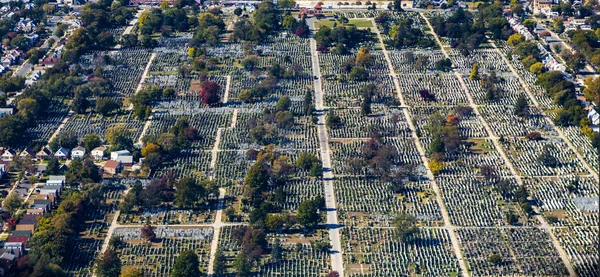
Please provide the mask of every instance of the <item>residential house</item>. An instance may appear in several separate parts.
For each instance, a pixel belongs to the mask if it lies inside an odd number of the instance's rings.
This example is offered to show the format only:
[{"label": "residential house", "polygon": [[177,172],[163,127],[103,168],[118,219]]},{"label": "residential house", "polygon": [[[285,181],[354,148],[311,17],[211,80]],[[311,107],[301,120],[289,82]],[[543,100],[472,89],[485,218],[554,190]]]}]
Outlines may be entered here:
[{"label": "residential house", "polygon": [[133,163],[133,157],[129,151],[125,150],[119,150],[121,151],[117,151],[111,152],[111,160],[118,161],[124,164],[125,165],[132,165]]},{"label": "residential house", "polygon": [[46,183],[46,185],[58,185],[62,187],[66,182],[66,176],[62,175],[51,175]]},{"label": "residential house", "polygon": [[119,161],[110,160],[105,163],[103,168],[105,173],[114,175],[120,173],[120,172],[122,169],[122,163]]},{"label": "residential house", "polygon": [[62,192],[62,186],[60,185],[50,185],[46,184],[46,185],[39,189],[39,193],[42,194],[51,195],[60,196]]},{"label": "residential house", "polygon": [[51,68],[52,67],[61,60],[57,57],[48,57],[41,61],[40,64],[40,65]]},{"label": "residential house", "polygon": [[92,157],[96,160],[101,160],[104,158],[104,154],[106,150],[106,148],[102,146],[94,148],[91,152]]},{"label": "residential house", "polygon": [[54,157],[55,157],[60,160],[65,160],[67,159],[69,154],[68,150],[62,147],[61,147],[54,153]]},{"label": "residential house", "polygon": [[44,160],[52,157],[52,153],[48,148],[44,147],[40,150],[40,151],[36,153],[36,158],[40,160]]},{"label": "residential house", "polygon": [[2,107],[4,108],[0,108],[0,118],[1,118],[7,115],[11,115],[14,114],[14,107]]},{"label": "residential house", "polygon": [[73,148],[71,152],[71,157],[74,158],[83,158],[86,152],[85,148],[81,146],[76,146],[78,147]]},{"label": "residential house", "polygon": [[22,158],[32,158],[32,160],[35,156],[35,152],[30,148],[25,148],[24,150],[20,152],[19,157]]},{"label": "residential house", "polygon": [[0,157],[2,161],[12,161],[14,158],[16,154],[16,151],[13,149],[9,149],[11,148],[7,149],[6,149],[2,155]]}]

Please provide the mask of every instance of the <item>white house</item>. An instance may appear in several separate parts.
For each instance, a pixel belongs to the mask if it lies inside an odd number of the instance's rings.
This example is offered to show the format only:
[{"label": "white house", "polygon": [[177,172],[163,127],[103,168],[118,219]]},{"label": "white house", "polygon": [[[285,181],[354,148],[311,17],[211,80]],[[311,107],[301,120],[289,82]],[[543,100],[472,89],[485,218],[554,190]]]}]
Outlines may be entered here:
[{"label": "white house", "polygon": [[26,157],[34,158],[35,156],[35,152],[33,152],[33,150],[29,148],[25,148],[19,155],[20,158],[28,158]]},{"label": "white house", "polygon": [[46,186],[51,185],[55,185],[62,186],[64,185],[66,181],[66,177],[63,175],[51,175],[46,183]]},{"label": "white house", "polygon": [[86,152],[84,147],[78,146],[74,148],[73,148],[71,152],[71,157],[74,158],[83,158]]},{"label": "white house", "polygon": [[60,160],[68,159],[67,158],[69,153],[68,150],[62,147],[61,146],[59,150],[54,153],[54,157],[55,157]]},{"label": "white house", "polygon": [[104,154],[106,150],[106,148],[102,146],[94,148],[91,152],[92,157],[96,160],[101,160],[104,158]]},{"label": "white house", "polygon": [[1,156],[2,161],[12,161],[14,158],[16,154],[16,151],[12,149],[8,149],[4,151],[4,152]]},{"label": "white house", "polygon": [[600,132],[600,114],[597,113],[595,109],[591,108],[588,113],[587,116],[589,120],[590,118],[591,126],[592,130],[596,132]]},{"label": "white house", "polygon": [[116,161],[119,156],[128,156],[132,154],[127,150],[120,150],[118,151],[114,151],[110,153],[111,160],[115,160]]}]

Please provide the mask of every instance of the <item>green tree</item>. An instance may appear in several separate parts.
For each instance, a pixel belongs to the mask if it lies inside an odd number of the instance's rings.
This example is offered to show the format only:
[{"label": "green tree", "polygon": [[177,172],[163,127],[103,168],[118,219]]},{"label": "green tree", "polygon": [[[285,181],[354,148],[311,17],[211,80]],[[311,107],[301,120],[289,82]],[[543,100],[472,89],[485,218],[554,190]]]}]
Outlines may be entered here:
[{"label": "green tree", "polygon": [[179,206],[185,208],[190,208],[194,206],[197,202],[201,200],[207,196],[207,185],[211,182],[207,179],[203,179],[198,184],[193,177],[184,177],[178,181],[175,185],[176,190],[175,193],[175,203]]},{"label": "green tree", "polygon": [[171,277],[194,277],[201,276],[201,273],[199,269],[199,259],[196,253],[192,250],[188,250],[181,253],[176,259],[171,272]]},{"label": "green tree", "polygon": [[319,211],[319,204],[314,200],[310,200],[305,200],[300,204],[298,208],[298,212],[297,216],[299,221],[304,227],[308,228],[312,228],[316,227],[318,223],[322,220]]},{"label": "green tree", "polygon": [[393,225],[395,228],[396,237],[403,242],[407,242],[412,241],[414,235],[419,232],[419,228],[415,217],[411,215],[404,213],[400,213],[395,217],[393,221]]},{"label": "green tree", "polygon": [[226,271],[226,258],[223,252],[222,248],[218,248],[215,254],[214,262],[213,267],[214,275],[219,276],[223,275]]},{"label": "green tree", "polygon": [[10,194],[3,200],[2,207],[6,210],[10,212],[10,214],[14,214],[23,204],[21,198],[17,192],[14,192]]},{"label": "green tree", "polygon": [[291,101],[289,97],[287,96],[282,96],[278,101],[276,105],[276,110],[281,111],[288,111],[291,106]]},{"label": "green tree", "polygon": [[525,94],[520,94],[518,98],[517,99],[514,109],[514,114],[520,117],[524,117],[525,118],[529,116],[530,114],[529,105],[526,98]]},{"label": "green tree", "polygon": [[92,133],[88,133],[90,134],[86,134],[82,140],[82,144],[84,148],[85,148],[87,152],[91,152],[93,149],[102,145],[102,141],[100,137],[96,134]]},{"label": "green tree", "polygon": [[102,253],[95,263],[94,269],[96,276],[101,277],[118,277],[121,273],[121,262],[116,252],[110,249],[106,249],[104,253]]},{"label": "green tree", "polygon": [[281,246],[280,240],[277,238],[276,238],[273,244],[273,246],[271,252],[271,258],[273,262],[277,264],[281,261],[283,254],[283,250]]}]

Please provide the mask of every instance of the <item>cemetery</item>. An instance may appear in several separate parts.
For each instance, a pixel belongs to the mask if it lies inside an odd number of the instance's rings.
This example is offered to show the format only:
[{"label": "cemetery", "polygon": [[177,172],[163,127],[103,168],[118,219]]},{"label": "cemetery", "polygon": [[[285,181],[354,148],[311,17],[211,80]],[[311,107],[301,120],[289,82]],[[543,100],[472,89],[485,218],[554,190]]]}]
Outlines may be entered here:
[{"label": "cemetery", "polygon": [[[561,124],[561,106],[522,62],[516,50],[503,37],[481,36],[476,47],[466,46],[440,25],[440,20],[454,21],[454,11],[334,11],[321,21],[283,14],[266,2],[255,7],[183,8],[172,6],[148,8],[131,28],[106,28],[114,37],[136,36],[136,44],[104,49],[88,49],[70,64],[79,70],[72,77],[80,81],[72,95],[54,95],[43,118],[25,129],[26,139],[46,147],[57,137],[59,146],[71,149],[78,145],[87,148],[85,135],[96,134],[100,141],[91,148],[104,147],[107,155],[126,150],[135,167],[148,175],[104,174],[104,181],[89,172],[101,172],[108,161],[91,159],[89,154],[60,161],[60,168],[67,177],[69,194],[89,200],[78,214],[78,227],[70,229],[69,246],[55,262],[69,276],[110,276],[98,274],[110,257],[124,271],[138,269],[146,276],[177,276],[182,259],[191,257],[198,276],[596,276],[598,263],[598,208],[587,204],[598,198],[599,151],[579,124]],[[152,29],[152,20],[169,15],[181,9],[191,26]],[[31,194],[17,204],[32,208],[42,193],[35,188],[6,193]],[[254,15],[262,13],[276,22],[277,27]],[[69,136],[77,138],[74,146],[60,139]],[[33,248],[39,250],[37,235],[32,234]],[[50,222],[54,213],[49,211],[42,219]],[[114,107],[103,109],[102,103],[115,103]],[[35,175],[45,181],[45,172]]]}]

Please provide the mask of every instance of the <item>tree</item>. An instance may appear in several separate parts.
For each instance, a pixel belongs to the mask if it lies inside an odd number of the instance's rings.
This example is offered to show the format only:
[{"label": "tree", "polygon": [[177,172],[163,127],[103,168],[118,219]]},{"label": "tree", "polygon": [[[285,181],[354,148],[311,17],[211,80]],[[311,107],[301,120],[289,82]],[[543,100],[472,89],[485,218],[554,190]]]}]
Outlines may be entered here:
[{"label": "tree", "polygon": [[520,44],[523,40],[523,36],[519,34],[514,34],[510,36],[507,41],[508,45],[512,47],[515,47]]},{"label": "tree", "polygon": [[303,170],[309,170],[314,164],[318,164],[319,162],[318,158],[314,155],[310,153],[306,152],[301,152],[303,153],[300,153],[296,161],[296,167],[297,167]]},{"label": "tree", "polygon": [[288,111],[291,106],[291,101],[289,97],[287,96],[282,96],[278,101],[276,105],[276,110],[281,111]]},{"label": "tree", "polygon": [[393,225],[395,229],[395,234],[397,238],[403,242],[409,242],[413,240],[413,236],[419,232],[419,227],[417,226],[417,222],[415,217],[411,215],[404,213],[400,213],[395,217],[393,221]]},{"label": "tree", "polygon": [[470,79],[474,80],[478,80],[479,78],[478,68],[478,64],[473,64],[469,77]]},{"label": "tree", "polygon": [[19,101],[18,100],[17,108],[18,112],[16,113],[28,121],[33,121],[39,115],[41,107],[39,103],[35,99],[31,98],[25,98]]},{"label": "tree", "polygon": [[542,135],[538,132],[534,131],[533,132],[529,132],[526,136],[526,138],[530,140],[535,141],[543,139]]},{"label": "tree", "polygon": [[502,256],[499,254],[492,254],[488,257],[488,261],[494,265],[500,265],[502,262]]},{"label": "tree", "polygon": [[195,252],[191,250],[186,250],[179,255],[176,259],[171,272],[171,276],[176,277],[192,277],[201,276],[199,268],[199,258]]},{"label": "tree", "polygon": [[271,258],[274,263],[277,264],[281,261],[283,254],[283,250],[281,246],[280,240],[277,238],[276,238],[273,245],[271,252]]},{"label": "tree", "polygon": [[314,228],[321,221],[321,217],[319,213],[319,204],[314,200],[305,200],[299,204],[297,217],[301,224],[306,228]]},{"label": "tree", "polygon": [[529,105],[527,101],[526,97],[524,94],[520,94],[517,100],[515,105],[514,114],[520,117],[527,118],[530,114],[529,109]]},{"label": "tree", "polygon": [[122,277],[144,277],[144,274],[142,270],[138,268],[133,267],[129,267],[119,276]]},{"label": "tree", "polygon": [[374,58],[372,54],[369,53],[369,49],[367,48],[361,48],[358,53],[357,52],[355,63],[356,61],[356,65],[367,67],[371,66],[374,62]]},{"label": "tree", "polygon": [[96,104],[95,111],[105,116],[118,109],[121,105],[114,100],[110,98],[99,98],[96,100]]},{"label": "tree", "polygon": [[559,160],[550,153],[553,148],[549,145],[545,145],[541,154],[538,156],[537,161],[541,163],[543,165],[549,167],[557,167],[559,164]]},{"label": "tree", "polygon": [[209,81],[205,82],[201,85],[201,89],[199,95],[202,98],[203,104],[208,105],[213,105],[219,102],[220,100],[220,96],[219,94],[221,90],[221,86],[215,82]]},{"label": "tree", "polygon": [[142,239],[143,239],[149,242],[153,241],[156,237],[156,235],[154,231],[154,227],[148,224],[146,224],[141,228],[141,232],[140,234]]},{"label": "tree", "polygon": [[223,248],[218,248],[215,254],[213,267],[214,275],[219,276],[223,275],[226,271],[226,258],[222,249]]},{"label": "tree", "polygon": [[277,2],[280,8],[284,9],[285,10],[294,8],[296,6],[296,2],[293,0],[281,0]]},{"label": "tree", "polygon": [[82,144],[84,148],[85,148],[87,152],[91,152],[93,149],[102,145],[102,141],[100,137],[96,134],[92,133],[88,133],[90,134],[86,134],[82,140]]},{"label": "tree", "polygon": [[207,179],[203,179],[198,184],[193,177],[186,177],[179,180],[175,185],[176,190],[175,193],[175,202],[178,206],[186,208],[190,208],[194,206],[197,202],[201,200],[207,196],[207,186],[205,186],[211,182]]},{"label": "tree", "polygon": [[118,277],[121,273],[121,262],[116,252],[111,249],[106,249],[100,256],[96,261],[94,269],[96,276],[101,277]]},{"label": "tree", "polygon": [[13,214],[23,205],[22,200],[18,193],[17,192],[13,192],[6,197],[3,202],[2,205],[3,208]]}]

